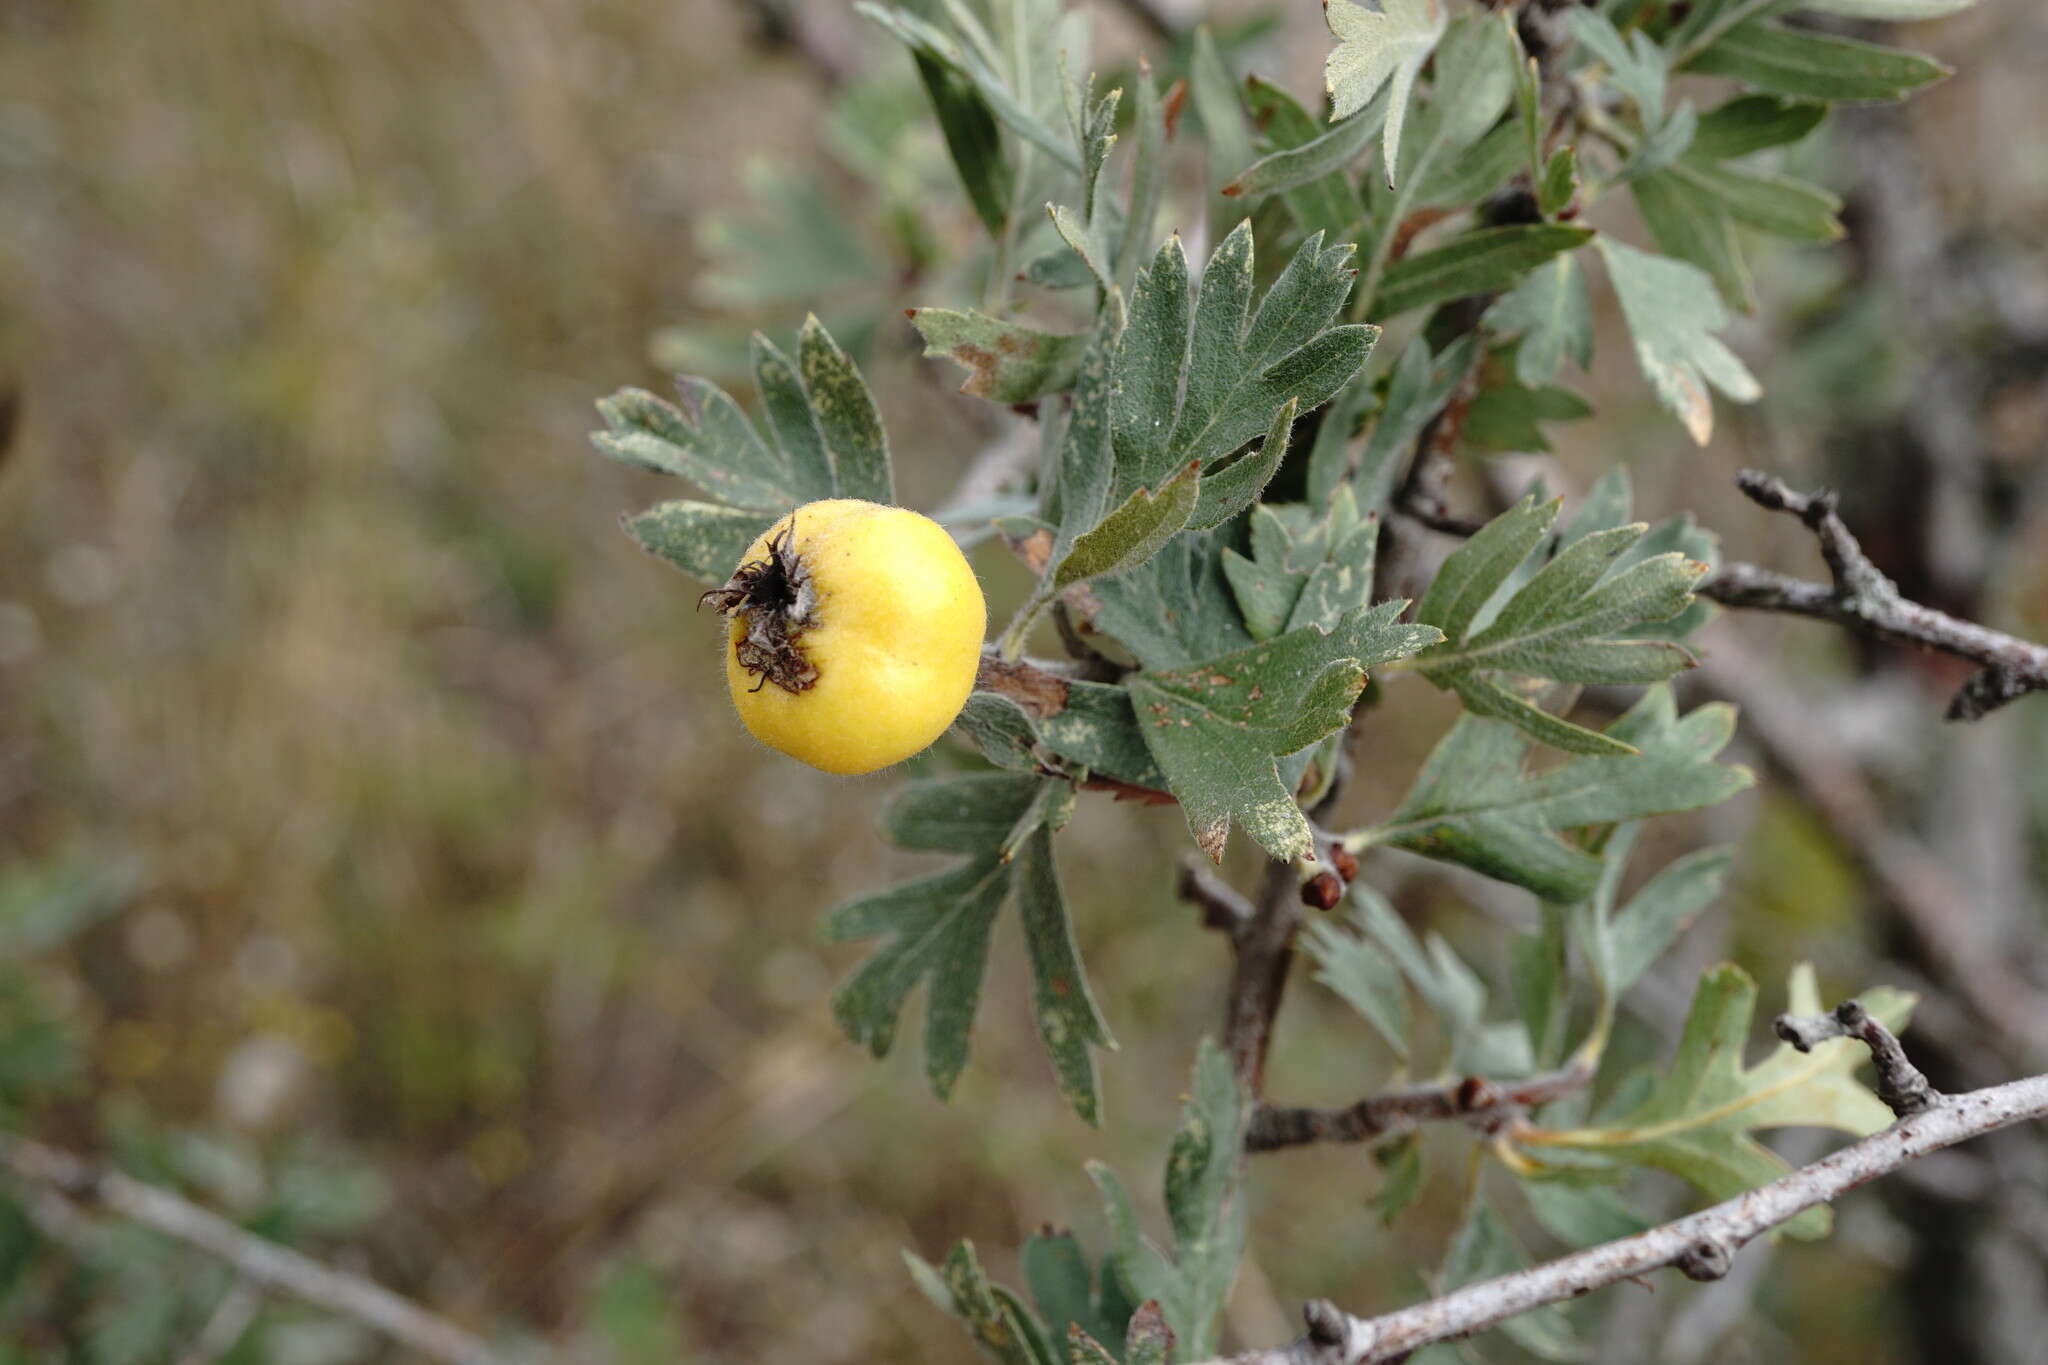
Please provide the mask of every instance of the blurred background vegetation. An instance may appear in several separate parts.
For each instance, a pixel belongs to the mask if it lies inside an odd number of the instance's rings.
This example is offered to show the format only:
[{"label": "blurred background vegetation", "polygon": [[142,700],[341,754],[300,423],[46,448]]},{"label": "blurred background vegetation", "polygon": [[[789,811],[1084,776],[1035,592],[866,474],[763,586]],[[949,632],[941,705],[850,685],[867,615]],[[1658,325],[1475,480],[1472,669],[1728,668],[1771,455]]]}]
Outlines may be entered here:
[{"label": "blurred background vegetation", "polygon": [[[961,1360],[970,1347],[913,1289],[897,1254],[972,1236],[1005,1279],[1019,1238],[1047,1221],[1101,1238],[1082,1161],[1101,1157],[1152,1187],[1195,1040],[1214,1025],[1226,961],[1170,890],[1186,830],[1177,810],[1092,809],[1061,841],[1083,946],[1122,1051],[1104,1058],[1105,1126],[1085,1128],[1052,1090],[1005,939],[970,1069],[949,1107],[927,1096],[913,1046],[877,1066],[836,1035],[825,998],[861,951],[814,941],[819,911],[919,865],[874,838],[869,816],[897,778],[829,779],[755,748],[732,719],[693,586],[631,545],[614,520],[663,490],[588,451],[593,397],[681,366],[722,377],[752,325],[787,336],[810,308],[860,351],[895,438],[904,501],[937,504],[993,432],[896,311],[971,298],[974,233],[906,60],[833,1],[783,9],[733,0],[219,0],[198,8],[105,0],[0,0],[0,381],[13,396],[0,473],[0,1123],[166,1184],[260,1232],[387,1283],[484,1334],[591,1362]],[[1803,154],[1851,201],[1849,243],[1764,257],[1760,312],[1733,335],[1771,393],[1699,453],[1651,406],[1609,317],[1593,386],[1602,414],[1558,443],[1567,482],[1625,460],[1647,515],[1690,506],[1741,555],[1816,573],[1797,526],[1767,524],[1729,485],[1744,463],[1850,488],[1849,518],[1909,592],[2039,638],[2048,628],[2042,444],[2048,439],[2048,20],[2036,5],[1994,1],[1906,36],[1960,72],[1903,109],[1843,113]],[[1951,673],[1798,623],[1728,618],[1708,638],[1796,683],[1782,694],[2021,943],[2039,944],[2048,703],[2022,702],[1969,731],[1937,727]],[[2047,1296],[2040,1167],[2004,1186],[2036,1201],[2033,1250],[1944,1292],[1914,1231],[1956,1209],[1964,1245],[1993,1236],[1981,1202],[1936,1190],[1852,1204],[1833,1243],[1785,1250],[1734,1300],[1660,1282],[1654,1317],[1622,1297],[1617,1359],[1907,1362],[1959,1331],[1915,1293]],[[1768,983],[1808,956],[1837,991],[1917,972],[1876,891],[1796,789],[1770,784],[1667,840],[1742,843],[1739,891],[1699,926],[1639,1011],[1643,1048],[1674,1025],[1689,969],[1734,954]],[[25,1192],[0,1190],[0,1360],[174,1361],[231,1288],[226,1272],[116,1222],[69,1222]],[[1269,1157],[1256,1168],[1254,1244],[1229,1323],[1248,1342],[1284,1339],[1299,1299],[1327,1293],[1361,1313],[1413,1299],[1455,1213],[1453,1181],[1390,1230],[1369,1213],[1377,1168],[1355,1149]],[[1354,1099],[1384,1065],[1363,1029],[1304,980],[1278,1036],[1273,1091],[1305,1103]],[[1211,5],[1233,63],[1311,95],[1326,45],[1315,4]],[[360,1327],[275,1299],[227,1358],[303,1365],[400,1358]],[[1495,918],[1528,914],[1439,871],[1390,862],[1375,876],[1484,963]],[[1408,723],[1368,729],[1354,810],[1383,810],[1435,735]],[[1121,5],[1102,3],[1103,67],[1175,51]],[[1000,614],[1024,575],[987,545],[976,556]],[[1200,158],[1189,160],[1181,202],[1200,204]]]}]

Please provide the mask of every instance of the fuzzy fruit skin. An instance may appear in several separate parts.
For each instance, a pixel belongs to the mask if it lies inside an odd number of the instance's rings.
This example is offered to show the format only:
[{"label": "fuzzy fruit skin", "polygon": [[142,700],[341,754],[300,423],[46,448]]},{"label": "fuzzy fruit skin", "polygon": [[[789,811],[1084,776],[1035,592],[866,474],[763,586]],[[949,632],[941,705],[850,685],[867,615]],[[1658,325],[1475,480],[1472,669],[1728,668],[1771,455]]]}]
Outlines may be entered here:
[{"label": "fuzzy fruit skin", "polygon": [[769,541],[793,521],[792,547],[818,594],[814,625],[801,636],[801,648],[819,672],[815,684],[794,694],[746,670],[736,655],[746,627],[737,615],[730,625],[725,653],[729,692],[745,728],[765,745],[829,773],[850,775],[871,772],[898,762],[931,745],[955,719],[974,686],[986,628],[985,599],[975,575],[950,535],[934,521],[908,510],[852,499],[830,499],[801,506],[761,535],[743,556],[742,565],[767,560]]}]

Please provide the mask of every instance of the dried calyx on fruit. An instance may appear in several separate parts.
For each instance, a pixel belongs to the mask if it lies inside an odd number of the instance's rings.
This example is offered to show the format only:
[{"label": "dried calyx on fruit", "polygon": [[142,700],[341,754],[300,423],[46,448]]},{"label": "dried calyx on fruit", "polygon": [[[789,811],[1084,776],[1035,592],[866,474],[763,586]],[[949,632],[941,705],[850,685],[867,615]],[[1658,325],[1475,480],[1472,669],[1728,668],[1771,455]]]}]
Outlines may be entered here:
[{"label": "dried calyx on fruit", "polygon": [[984,598],[971,568],[944,527],[915,512],[850,498],[807,503],[774,525],[750,546],[728,582],[700,598],[728,617],[726,664],[729,694],[744,725],[762,743],[827,772],[866,773],[902,760],[933,743],[958,714],[975,683],[986,621]]},{"label": "dried calyx on fruit", "polygon": [[758,676],[753,692],[771,682],[789,693],[803,692],[816,684],[819,670],[800,645],[805,632],[816,624],[817,595],[810,574],[794,550],[795,515],[768,541],[766,559],[742,564],[724,586],[702,593],[698,605],[711,604],[722,616],[735,617],[745,633],[732,645],[739,663],[749,673]]}]

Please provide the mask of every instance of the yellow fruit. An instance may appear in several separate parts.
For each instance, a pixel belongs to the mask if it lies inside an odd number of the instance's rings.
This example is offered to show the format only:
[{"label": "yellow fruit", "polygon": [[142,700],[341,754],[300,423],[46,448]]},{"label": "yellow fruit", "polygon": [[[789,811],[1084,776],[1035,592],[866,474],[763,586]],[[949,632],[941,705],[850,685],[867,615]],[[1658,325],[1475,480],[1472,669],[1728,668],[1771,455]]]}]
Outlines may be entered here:
[{"label": "yellow fruit", "polygon": [[730,693],[744,726],[762,743],[827,772],[857,775],[893,764],[931,745],[956,717],[974,685],[987,622],[983,593],[965,558],[943,527],[916,512],[857,500],[834,498],[801,506],[754,541],[729,583],[703,596],[731,618],[725,662]]}]

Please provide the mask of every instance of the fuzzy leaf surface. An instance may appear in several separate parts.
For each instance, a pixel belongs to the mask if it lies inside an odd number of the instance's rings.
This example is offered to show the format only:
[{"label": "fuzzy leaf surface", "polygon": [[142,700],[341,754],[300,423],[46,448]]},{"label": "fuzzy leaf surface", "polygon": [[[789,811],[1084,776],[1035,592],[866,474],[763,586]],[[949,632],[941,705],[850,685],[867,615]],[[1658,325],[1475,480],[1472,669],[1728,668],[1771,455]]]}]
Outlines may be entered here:
[{"label": "fuzzy leaf surface", "polygon": [[963,312],[938,308],[912,309],[910,319],[925,341],[925,356],[950,359],[970,371],[960,391],[1003,404],[1028,402],[1072,387],[1089,339],[1085,334],[1065,335],[1050,333],[996,318],[972,309]]},{"label": "fuzzy leaf surface", "polygon": [[1290,399],[1303,414],[1327,401],[1363,365],[1378,334],[1375,327],[1332,324],[1351,289],[1351,245],[1323,248],[1321,233],[1310,236],[1253,309],[1253,235],[1246,219],[1212,252],[1198,290],[1192,284],[1179,236],[1171,237],[1137,278],[1119,354],[1112,424],[1119,494],[1156,486],[1193,461],[1207,469],[1271,429]]},{"label": "fuzzy leaf surface", "polygon": [[1033,1014],[1060,1088],[1076,1112],[1091,1125],[1099,1122],[1100,1095],[1092,1049],[1115,1046],[1094,999],[1079,958],[1070,917],[1055,868],[1050,827],[1041,822],[1022,846],[1016,869],[1018,900],[1031,965]]},{"label": "fuzzy leaf surface", "polygon": [[1250,558],[1228,548],[1223,551],[1223,568],[1248,629],[1255,639],[1265,640],[1306,625],[1333,631],[1347,614],[1368,604],[1376,559],[1378,518],[1360,515],[1350,484],[1343,484],[1330,499],[1327,513],[1317,518],[1315,507],[1303,505],[1262,505],[1254,510],[1250,527]]},{"label": "fuzzy leaf surface", "polygon": [[1274,760],[1304,748],[1345,724],[1370,667],[1414,653],[1435,639],[1436,631],[1396,622],[1404,603],[1356,611],[1328,632],[1309,625],[1244,650],[1181,669],[1139,672],[1126,679],[1145,739],[1186,814],[1197,844],[1218,862],[1232,822],[1238,823],[1275,858],[1292,859],[1309,851],[1311,834],[1289,788],[1281,779]]},{"label": "fuzzy leaf surface", "polygon": [[1179,669],[1199,660],[1245,648],[1253,643],[1235,602],[1222,562],[1228,539],[1220,532],[1188,532],[1171,540],[1162,552],[1134,570],[1092,582],[1087,591],[1094,600],[1094,624],[1126,646],[1148,670]]},{"label": "fuzzy leaf surface", "polygon": [[1395,183],[1404,126],[1415,80],[1445,31],[1447,16],[1442,0],[1383,0],[1379,12],[1350,0],[1333,0],[1325,5],[1325,17],[1338,44],[1326,60],[1326,86],[1332,98],[1332,119],[1346,119],[1364,107],[1384,86],[1390,92],[1383,131],[1382,154],[1387,183]]},{"label": "fuzzy leaf surface", "polygon": [[642,547],[706,583],[722,583],[731,575],[752,542],[776,520],[773,514],[685,500],[666,501],[621,521],[625,529]]},{"label": "fuzzy leaf surface", "polygon": [[[1341,240],[1363,219],[1364,209],[1357,190],[1343,170],[1356,155],[1329,162],[1323,173],[1282,189],[1283,197],[1303,233],[1324,232],[1333,240]],[[1247,82],[1246,94],[1253,120],[1276,153],[1296,152],[1313,144],[1325,133],[1319,122],[1286,91],[1255,76]],[[1264,193],[1264,159],[1238,178],[1225,192],[1239,195]]]}]

